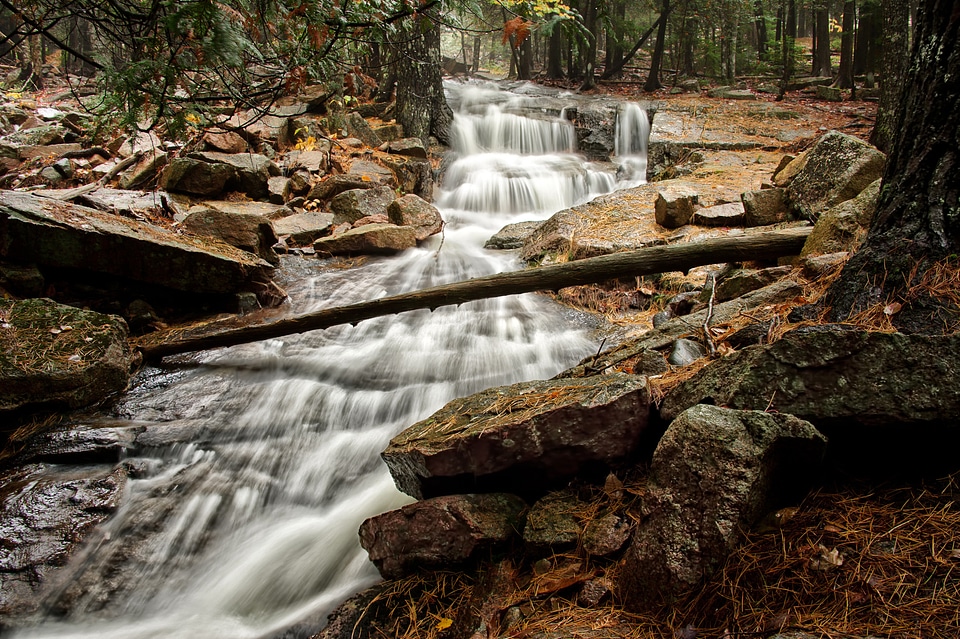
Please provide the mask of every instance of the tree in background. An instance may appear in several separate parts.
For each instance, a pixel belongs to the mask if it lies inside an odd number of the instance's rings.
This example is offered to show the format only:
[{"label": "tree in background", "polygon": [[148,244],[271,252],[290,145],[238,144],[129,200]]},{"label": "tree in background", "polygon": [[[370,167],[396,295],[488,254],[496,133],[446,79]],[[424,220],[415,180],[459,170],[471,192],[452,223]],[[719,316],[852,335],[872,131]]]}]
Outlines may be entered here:
[{"label": "tree in background", "polygon": [[882,151],[888,151],[901,124],[898,118],[897,109],[902,87],[905,81],[910,38],[910,4],[905,0],[881,0],[880,9],[882,28],[882,49],[880,96],[875,126],[869,141]]}]

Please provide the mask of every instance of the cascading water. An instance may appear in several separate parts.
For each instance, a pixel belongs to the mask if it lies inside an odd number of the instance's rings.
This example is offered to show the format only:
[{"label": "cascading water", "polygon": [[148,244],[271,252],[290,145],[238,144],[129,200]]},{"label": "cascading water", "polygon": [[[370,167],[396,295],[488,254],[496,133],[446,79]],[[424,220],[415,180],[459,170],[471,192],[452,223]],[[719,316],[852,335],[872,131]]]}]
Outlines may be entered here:
[{"label": "cascading water", "polygon": [[638,103],[623,103],[618,110],[615,131],[615,155],[620,166],[619,174],[622,181],[636,185],[646,182],[647,156],[647,147],[650,134],[650,122],[646,111]]},{"label": "cascading water", "polygon": [[[118,407],[111,426],[141,430],[130,464],[134,471],[121,509],[98,530],[64,570],[62,585],[43,595],[46,616],[15,632],[16,637],[165,638],[271,637],[306,618],[318,619],[344,598],[378,579],[356,539],[363,519],[410,501],[396,490],[378,455],[393,435],[453,399],[496,385],[552,376],[597,348],[588,319],[537,295],[523,295],[376,319],[361,324],[240,346],[194,357],[200,367],[174,372],[147,369]],[[447,223],[445,235],[395,257],[373,260],[347,271],[296,258],[285,258],[282,273],[294,313],[355,302],[514,268],[513,255],[482,250],[482,242],[507,222],[542,218],[614,188],[614,177],[573,154],[573,128],[562,117],[524,117],[519,100],[486,87],[451,87],[460,105],[454,124],[456,160],[449,166],[437,204]]]}]

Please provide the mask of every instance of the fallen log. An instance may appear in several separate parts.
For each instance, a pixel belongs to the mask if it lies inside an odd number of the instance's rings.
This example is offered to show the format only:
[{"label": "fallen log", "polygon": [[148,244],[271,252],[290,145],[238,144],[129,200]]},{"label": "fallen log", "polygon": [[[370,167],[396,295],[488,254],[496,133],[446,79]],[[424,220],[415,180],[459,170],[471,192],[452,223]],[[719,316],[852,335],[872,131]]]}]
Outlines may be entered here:
[{"label": "fallen log", "polygon": [[703,265],[727,262],[769,259],[798,254],[813,227],[803,227],[707,240],[703,242],[652,247],[559,264],[482,277],[345,306],[326,309],[262,324],[241,326],[230,320],[208,324],[198,328],[151,334],[135,343],[146,360],[155,361],[169,355],[234,345],[348,324],[355,324],[363,320],[413,310],[460,304],[471,301],[543,290],[552,290],[620,278],[683,270]]}]

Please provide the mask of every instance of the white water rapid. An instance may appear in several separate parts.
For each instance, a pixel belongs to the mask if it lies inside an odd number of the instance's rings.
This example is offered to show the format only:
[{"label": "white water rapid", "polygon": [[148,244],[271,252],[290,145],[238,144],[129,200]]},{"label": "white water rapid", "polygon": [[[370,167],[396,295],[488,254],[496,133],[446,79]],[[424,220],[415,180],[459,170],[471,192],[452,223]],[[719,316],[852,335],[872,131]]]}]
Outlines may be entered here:
[{"label": "white water rapid", "polygon": [[[363,519],[411,501],[396,490],[379,455],[392,436],[454,399],[496,385],[552,376],[598,349],[589,319],[538,295],[523,295],[371,320],[359,324],[204,353],[193,358],[205,366],[143,372],[111,417],[113,426],[143,429],[129,463],[135,470],[120,510],[99,529],[65,569],[66,585],[44,596],[44,615],[12,633],[17,638],[164,639],[236,639],[298,635],[297,623],[320,619],[338,603],[379,578],[357,541],[357,530]],[[508,222],[538,219],[616,188],[615,175],[576,156],[573,126],[563,118],[535,114],[536,98],[518,98],[490,87],[457,85],[449,88],[456,112],[453,160],[436,203],[447,223],[445,234],[392,258],[372,259],[353,269],[339,269],[306,258],[283,258],[282,283],[291,294],[293,312],[345,304],[516,268],[515,254],[482,249],[483,242]],[[621,128],[623,140],[635,140]]]}]

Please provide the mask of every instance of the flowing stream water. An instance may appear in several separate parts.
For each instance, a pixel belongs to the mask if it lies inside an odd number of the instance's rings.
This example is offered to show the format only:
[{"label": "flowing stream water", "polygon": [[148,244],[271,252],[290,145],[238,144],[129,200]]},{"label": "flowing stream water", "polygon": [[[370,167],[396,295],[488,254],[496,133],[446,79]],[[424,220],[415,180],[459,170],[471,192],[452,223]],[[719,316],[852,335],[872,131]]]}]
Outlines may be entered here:
[{"label": "flowing stream water", "polygon": [[[114,427],[144,429],[128,462],[135,471],[119,511],[99,528],[64,570],[64,586],[45,594],[43,618],[13,634],[17,637],[164,638],[229,638],[297,636],[290,628],[305,619],[318,620],[341,601],[379,578],[357,541],[358,526],[366,518],[411,501],[396,490],[379,456],[392,436],[456,398],[496,385],[552,376],[598,348],[591,319],[533,294],[415,312],[192,356],[202,367],[144,371],[110,418]],[[611,168],[591,164],[575,153],[574,127],[564,118],[536,112],[536,98],[518,97],[489,86],[455,85],[448,88],[455,111],[453,155],[436,202],[447,224],[444,235],[392,258],[371,259],[352,269],[338,269],[319,261],[285,257],[280,277],[291,295],[290,313],[335,306],[517,268],[515,254],[482,249],[483,242],[507,223],[540,219],[623,185]],[[631,110],[619,133],[629,154],[642,152],[631,140],[646,139],[645,117]],[[642,181],[634,160],[628,182]]]}]

